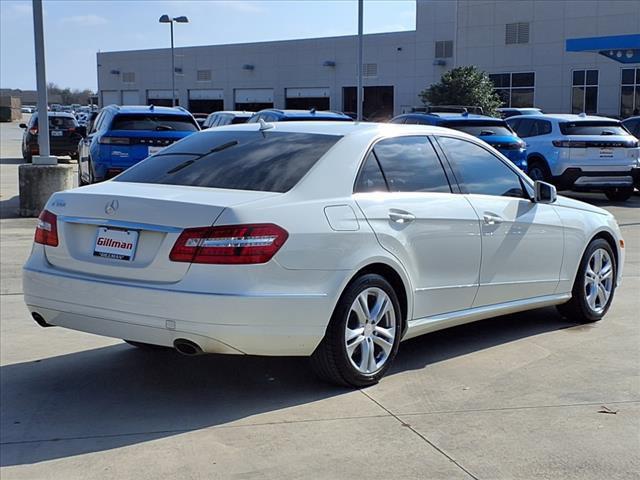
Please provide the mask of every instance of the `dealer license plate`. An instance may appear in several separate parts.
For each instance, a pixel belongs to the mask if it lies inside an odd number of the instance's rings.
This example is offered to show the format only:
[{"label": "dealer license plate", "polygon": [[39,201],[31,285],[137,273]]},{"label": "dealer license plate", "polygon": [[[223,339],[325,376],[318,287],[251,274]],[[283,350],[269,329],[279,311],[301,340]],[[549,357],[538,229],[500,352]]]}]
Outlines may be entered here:
[{"label": "dealer license plate", "polygon": [[97,234],[93,256],[108,258],[126,261],[132,261],[136,250],[139,232],[132,230],[116,229],[104,227],[99,227]]}]

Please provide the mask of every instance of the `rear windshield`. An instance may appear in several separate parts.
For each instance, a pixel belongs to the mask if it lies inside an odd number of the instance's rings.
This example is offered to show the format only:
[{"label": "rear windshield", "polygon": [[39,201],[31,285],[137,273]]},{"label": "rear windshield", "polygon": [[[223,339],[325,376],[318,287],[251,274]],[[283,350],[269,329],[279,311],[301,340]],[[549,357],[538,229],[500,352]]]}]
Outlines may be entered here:
[{"label": "rear windshield", "polygon": [[514,134],[510,128],[508,127],[506,123],[491,121],[483,121],[481,120],[477,121],[450,121],[439,125],[464,132],[474,136],[513,136]]},{"label": "rear windshield", "polygon": [[250,116],[236,116],[234,117],[233,117],[230,123],[233,124],[238,124],[247,123],[248,119],[249,121]]},{"label": "rear windshield", "polygon": [[[78,125],[74,118],[62,116],[49,116],[49,129],[63,129],[74,128]],[[34,126],[37,126],[38,122],[38,118],[34,122]]]},{"label": "rear windshield", "polygon": [[161,114],[117,114],[114,119],[111,128],[113,130],[131,130],[154,131],[198,131],[198,127],[194,121],[190,116],[183,115]]},{"label": "rear windshield", "polygon": [[573,122],[561,123],[559,124],[562,135],[629,135],[627,131],[622,126],[619,121],[583,121],[579,122]]},{"label": "rear windshield", "polygon": [[195,186],[215,188],[274,192],[285,192],[292,188],[329,149],[339,140],[342,136],[300,133],[245,131],[217,131],[213,129],[191,136],[132,167],[117,177],[114,181]]}]

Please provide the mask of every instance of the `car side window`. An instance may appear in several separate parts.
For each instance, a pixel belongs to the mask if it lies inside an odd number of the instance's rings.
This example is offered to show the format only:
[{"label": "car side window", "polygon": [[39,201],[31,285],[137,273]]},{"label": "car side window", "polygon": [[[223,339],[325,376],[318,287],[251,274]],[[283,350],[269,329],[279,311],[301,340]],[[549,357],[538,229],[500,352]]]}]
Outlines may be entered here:
[{"label": "car side window", "polygon": [[480,146],[465,140],[445,136],[437,138],[448,158],[453,165],[456,175],[469,194],[476,194],[524,198],[523,185],[518,174],[497,157]]},{"label": "car side window", "polygon": [[537,128],[537,135],[545,135],[550,134],[552,130],[551,128],[551,124],[549,121],[543,120],[536,120]]},{"label": "car side window", "polygon": [[451,192],[451,188],[439,159],[427,136],[406,136],[385,139],[378,142],[374,147],[373,151],[380,165],[390,191],[395,192]]},{"label": "car side window", "polygon": [[522,119],[520,118],[509,118],[509,120],[507,122],[510,127],[517,133]]},{"label": "car side window", "polygon": [[93,123],[92,128],[90,133],[94,133],[98,131],[99,129],[105,114],[104,112],[100,112],[95,119]]},{"label": "car side window", "polygon": [[524,138],[532,136],[532,132],[533,126],[535,122],[533,120],[524,118],[520,120],[519,125],[515,129],[517,134],[522,138]]},{"label": "car side window", "polygon": [[381,191],[388,191],[387,185],[379,164],[373,152],[370,152],[363,165],[356,182],[355,193],[361,193]]}]

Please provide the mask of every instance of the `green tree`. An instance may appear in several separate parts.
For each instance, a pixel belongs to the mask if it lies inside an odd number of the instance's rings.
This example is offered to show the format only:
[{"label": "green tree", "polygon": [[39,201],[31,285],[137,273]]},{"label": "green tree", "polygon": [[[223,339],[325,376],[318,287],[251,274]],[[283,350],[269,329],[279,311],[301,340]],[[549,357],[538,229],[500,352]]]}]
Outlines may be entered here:
[{"label": "green tree", "polygon": [[439,83],[434,84],[422,91],[419,95],[425,105],[463,105],[481,107],[486,115],[496,115],[496,109],[501,106],[502,102],[487,74],[473,66],[464,66],[455,68],[443,74]]}]

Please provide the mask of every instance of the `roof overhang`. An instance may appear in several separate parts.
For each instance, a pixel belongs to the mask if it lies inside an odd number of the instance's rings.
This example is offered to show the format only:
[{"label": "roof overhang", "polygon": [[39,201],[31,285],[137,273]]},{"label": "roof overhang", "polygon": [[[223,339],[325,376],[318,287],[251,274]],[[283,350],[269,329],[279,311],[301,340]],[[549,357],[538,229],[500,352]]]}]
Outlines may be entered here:
[{"label": "roof overhang", "polygon": [[636,63],[640,62],[640,34],[623,35],[566,39],[566,52],[587,52],[598,53],[613,60],[623,63]]}]

